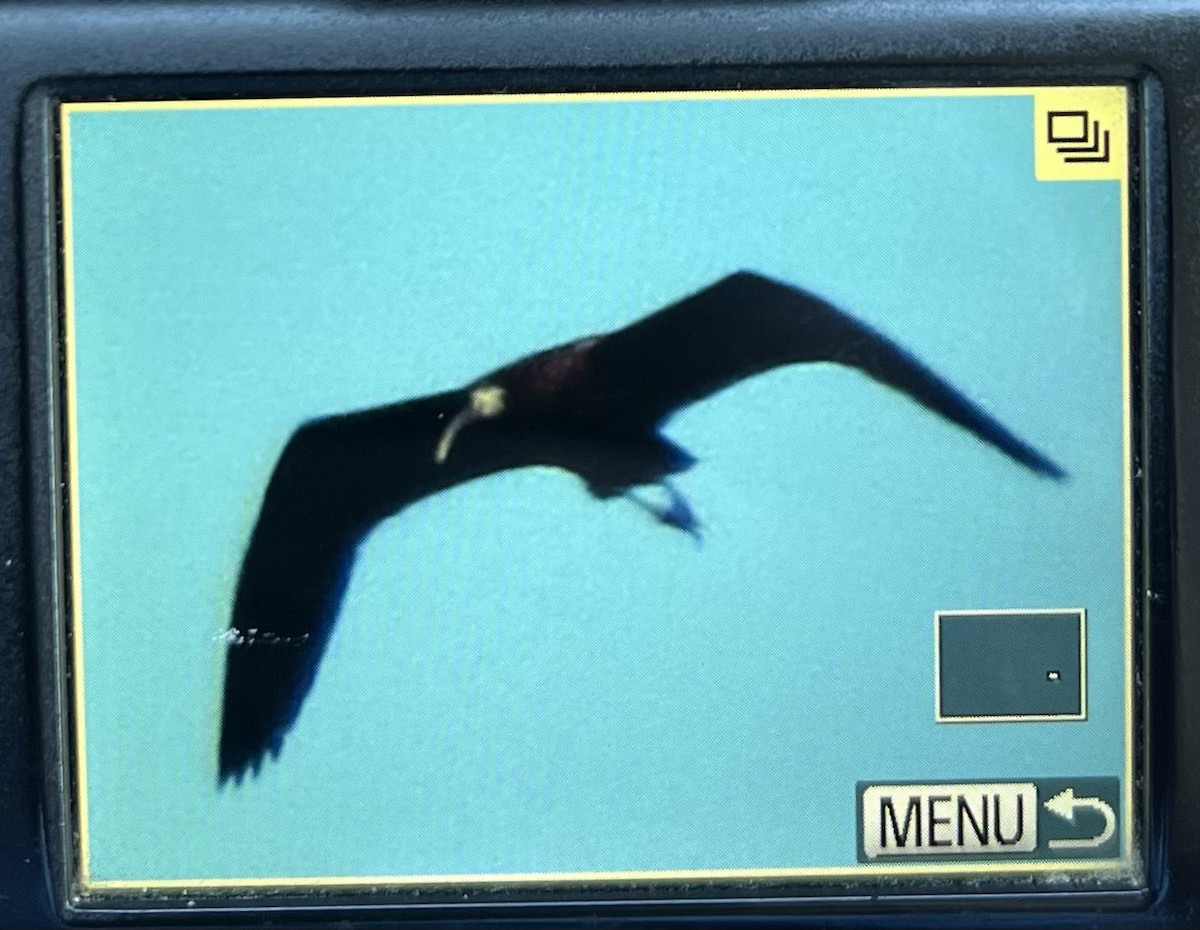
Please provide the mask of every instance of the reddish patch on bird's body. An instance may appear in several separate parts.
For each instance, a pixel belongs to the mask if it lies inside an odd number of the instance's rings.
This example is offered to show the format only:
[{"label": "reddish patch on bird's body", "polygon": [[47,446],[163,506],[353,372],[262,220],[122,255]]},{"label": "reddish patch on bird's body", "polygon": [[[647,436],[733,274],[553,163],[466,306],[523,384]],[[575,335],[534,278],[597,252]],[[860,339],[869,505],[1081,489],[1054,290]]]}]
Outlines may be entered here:
[{"label": "reddish patch on bird's body", "polygon": [[598,336],[576,341],[531,358],[522,366],[524,378],[531,394],[544,396],[557,394],[571,387],[579,381],[588,365],[590,349],[599,341]]}]

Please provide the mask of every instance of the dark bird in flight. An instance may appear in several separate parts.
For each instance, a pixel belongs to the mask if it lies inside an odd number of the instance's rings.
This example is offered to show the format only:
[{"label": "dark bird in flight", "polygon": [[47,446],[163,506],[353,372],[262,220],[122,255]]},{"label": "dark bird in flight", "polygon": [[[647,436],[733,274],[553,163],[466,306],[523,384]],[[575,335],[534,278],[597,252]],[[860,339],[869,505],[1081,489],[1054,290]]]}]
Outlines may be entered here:
[{"label": "dark bird in flight", "polygon": [[[359,545],[376,525],[419,500],[492,473],[534,465],[553,466],[577,474],[598,501],[625,496],[651,512],[664,524],[698,536],[697,517],[667,478],[693,466],[695,458],[659,432],[676,412],[744,379],[787,364],[830,362],[855,368],[968,431],[1036,474],[1061,479],[1066,473],[890,339],[808,292],[753,273],[739,272],[616,332],[579,340],[520,359],[463,388],[379,408],[309,421],[292,434],[274,469],[241,568],[229,631],[219,758],[219,784],[259,769],[266,754],[277,756],[309,690],[339,611]],[[666,490],[665,505],[636,496],[631,489],[656,485]]]}]

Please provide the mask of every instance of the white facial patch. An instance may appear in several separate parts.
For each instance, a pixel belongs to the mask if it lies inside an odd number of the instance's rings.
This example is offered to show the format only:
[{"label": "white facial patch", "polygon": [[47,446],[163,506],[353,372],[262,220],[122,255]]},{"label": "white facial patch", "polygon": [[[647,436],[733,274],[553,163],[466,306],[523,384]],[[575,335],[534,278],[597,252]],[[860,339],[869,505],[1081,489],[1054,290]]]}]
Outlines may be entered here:
[{"label": "white facial patch", "polygon": [[480,419],[494,418],[506,410],[506,391],[502,387],[495,385],[485,385],[471,391],[469,404],[455,416],[442,433],[434,454],[435,461],[439,464],[444,463],[449,454],[452,445],[460,430],[470,423]]}]

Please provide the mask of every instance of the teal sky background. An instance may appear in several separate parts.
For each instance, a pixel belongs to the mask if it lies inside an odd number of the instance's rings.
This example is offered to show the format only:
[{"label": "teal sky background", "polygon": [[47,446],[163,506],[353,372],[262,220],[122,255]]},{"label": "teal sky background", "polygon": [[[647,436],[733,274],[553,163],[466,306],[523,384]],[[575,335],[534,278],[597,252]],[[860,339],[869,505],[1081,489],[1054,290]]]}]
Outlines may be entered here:
[{"label": "teal sky background", "polygon": [[[92,878],[128,880],[855,866],[855,783],[1122,775],[1124,706],[1120,203],[1117,182],[1035,182],[1032,96],[974,98],[674,101],[75,114],[71,118],[87,749]],[[965,433],[857,374],[830,366],[797,366],[752,379],[679,415],[665,431],[701,461],[677,482],[707,527],[702,548],[621,500],[598,504],[572,475],[534,469],[493,477],[422,502],[381,526],[365,543],[318,680],[279,759],[239,787],[216,790],[216,753],[225,630],[239,564],[268,474],[289,433],[306,419],[447,389],[539,348],[621,326],[742,267],[810,288],[886,332],[1071,473],[1065,484],[1038,478]],[[1078,608],[1088,609],[1089,720],[1081,723],[935,724],[932,620],[936,609]]]}]

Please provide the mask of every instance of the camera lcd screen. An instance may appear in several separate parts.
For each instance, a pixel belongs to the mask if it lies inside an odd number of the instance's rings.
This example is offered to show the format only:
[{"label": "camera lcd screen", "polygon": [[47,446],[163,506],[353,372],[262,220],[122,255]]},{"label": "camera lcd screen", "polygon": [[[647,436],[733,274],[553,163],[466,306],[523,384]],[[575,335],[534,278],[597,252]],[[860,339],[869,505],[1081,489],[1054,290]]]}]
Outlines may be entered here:
[{"label": "camera lcd screen", "polygon": [[78,887],[86,894],[225,888],[517,889],[536,897],[593,883],[779,887],[927,875],[1006,881],[1053,874],[1121,888],[1143,881],[1136,843],[1131,380],[1130,94],[1124,85],[62,103],[60,107],[63,467]]}]

